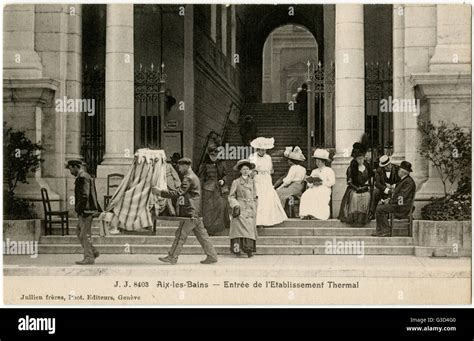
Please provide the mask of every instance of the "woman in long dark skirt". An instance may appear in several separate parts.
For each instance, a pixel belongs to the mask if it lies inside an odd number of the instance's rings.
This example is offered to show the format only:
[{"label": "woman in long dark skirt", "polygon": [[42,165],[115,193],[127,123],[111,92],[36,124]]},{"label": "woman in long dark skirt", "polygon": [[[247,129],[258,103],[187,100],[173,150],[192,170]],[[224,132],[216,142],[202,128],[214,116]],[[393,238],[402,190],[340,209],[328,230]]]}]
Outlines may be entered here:
[{"label": "woman in long dark skirt", "polygon": [[218,153],[216,148],[210,148],[206,157],[198,172],[202,188],[202,205],[203,223],[209,235],[215,235],[222,232],[229,227],[230,221],[227,199],[228,187],[226,180],[225,168],[221,160],[218,159]]},{"label": "woman in long dark skirt", "polygon": [[250,175],[250,170],[256,166],[248,160],[244,159],[238,162],[234,169],[240,171],[241,176],[233,181],[230,192],[228,197],[230,206],[232,211],[232,217],[229,236],[231,240],[231,250],[234,254],[239,255],[243,252],[250,258],[256,250],[257,229],[256,228],[257,202],[256,190],[254,180]]},{"label": "woman in long dark skirt", "polygon": [[369,164],[365,159],[365,151],[353,153],[354,158],[351,162],[347,170],[347,182],[348,186],[342,199],[339,215],[338,219],[346,223],[357,226],[363,226],[369,221],[370,213],[371,194],[370,189],[370,181],[372,176],[372,172]]}]

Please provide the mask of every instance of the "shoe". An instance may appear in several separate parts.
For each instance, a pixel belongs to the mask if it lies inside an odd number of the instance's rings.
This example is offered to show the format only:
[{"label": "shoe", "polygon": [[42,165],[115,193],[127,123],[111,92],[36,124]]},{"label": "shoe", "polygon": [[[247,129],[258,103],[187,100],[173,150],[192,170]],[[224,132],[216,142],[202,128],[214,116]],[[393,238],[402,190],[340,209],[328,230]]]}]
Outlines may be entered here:
[{"label": "shoe", "polygon": [[177,259],[175,258],[169,257],[171,256],[167,256],[165,257],[160,257],[159,260],[165,263],[167,263],[173,265],[177,264]]},{"label": "shoe", "polygon": [[211,258],[208,256],[208,257],[200,262],[202,264],[212,264],[217,262],[217,259]]},{"label": "shoe", "polygon": [[95,251],[93,255],[95,259],[99,257],[100,255],[99,251]]},{"label": "shoe", "polygon": [[76,261],[75,263],[78,265],[90,265],[94,264],[94,260],[86,259],[81,260],[83,261]]},{"label": "shoe", "polygon": [[382,233],[382,231],[377,231],[373,233],[370,235],[374,237],[379,237]]},{"label": "shoe", "polygon": [[391,232],[389,229],[388,231],[384,231],[379,235],[382,237],[391,237]]},{"label": "shoe", "polygon": [[254,257],[253,256],[252,252],[247,252],[247,254],[248,258]]}]

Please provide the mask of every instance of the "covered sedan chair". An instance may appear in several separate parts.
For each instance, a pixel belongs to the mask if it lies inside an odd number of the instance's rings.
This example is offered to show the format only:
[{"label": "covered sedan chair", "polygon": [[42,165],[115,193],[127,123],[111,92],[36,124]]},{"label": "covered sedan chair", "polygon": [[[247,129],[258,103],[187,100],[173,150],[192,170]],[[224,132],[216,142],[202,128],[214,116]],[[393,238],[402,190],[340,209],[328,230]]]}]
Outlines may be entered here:
[{"label": "covered sedan chair", "polygon": [[157,214],[164,211],[169,204],[167,199],[155,196],[150,189],[155,186],[164,190],[167,188],[167,166],[165,152],[162,150],[145,149],[138,149],[134,156],[133,162],[128,172],[112,197],[109,204],[104,212],[100,215],[99,219],[103,222],[100,235],[117,234],[119,230],[130,231],[138,231],[149,230],[153,225],[153,213]]}]

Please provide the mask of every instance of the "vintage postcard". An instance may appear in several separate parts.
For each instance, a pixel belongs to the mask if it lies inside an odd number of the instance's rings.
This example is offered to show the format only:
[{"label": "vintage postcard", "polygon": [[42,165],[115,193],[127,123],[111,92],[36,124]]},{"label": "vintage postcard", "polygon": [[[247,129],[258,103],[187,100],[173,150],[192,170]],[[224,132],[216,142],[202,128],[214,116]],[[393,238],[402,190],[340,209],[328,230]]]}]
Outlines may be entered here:
[{"label": "vintage postcard", "polygon": [[3,245],[4,303],[8,305],[282,305],[356,304],[373,305],[471,305],[472,274],[471,177],[471,71],[471,4],[420,4],[316,3],[312,4],[166,3],[45,4],[39,3],[11,3],[3,6]]}]

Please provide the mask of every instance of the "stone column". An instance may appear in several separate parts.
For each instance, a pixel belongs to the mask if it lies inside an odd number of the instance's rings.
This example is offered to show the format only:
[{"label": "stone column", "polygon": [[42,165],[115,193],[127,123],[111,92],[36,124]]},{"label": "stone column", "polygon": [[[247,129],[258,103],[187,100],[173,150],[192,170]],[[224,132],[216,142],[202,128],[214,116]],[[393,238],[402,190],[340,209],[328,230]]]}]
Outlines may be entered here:
[{"label": "stone column", "polygon": [[[67,58],[66,91],[67,97],[71,99],[82,99],[82,5],[77,4],[73,5],[71,4],[69,9],[68,24],[68,47]],[[88,113],[75,112],[66,114],[66,134],[65,138],[66,146],[66,161],[72,159],[82,159],[81,150],[81,127],[82,115],[88,115]]]},{"label": "stone column", "polygon": [[[401,99],[408,100],[414,100],[419,99],[415,93],[415,89],[410,82],[411,75],[415,73],[426,72],[429,70],[429,60],[433,55],[436,42],[436,5],[413,4],[405,5],[403,14],[404,18],[405,43],[404,54],[404,95]],[[413,176],[418,186],[428,178],[428,165],[427,160],[422,157],[419,152],[422,137],[419,129],[418,124],[421,119],[426,119],[426,103],[419,101],[419,109],[417,113],[409,112],[404,112],[394,113],[394,115],[402,115],[405,119],[405,160],[412,163],[414,171]]]},{"label": "stone column", "polygon": [[223,54],[227,56],[227,6],[225,5],[220,5],[221,7],[221,49]]},{"label": "stone column", "polygon": [[[404,73],[404,65],[405,61],[404,57],[405,39],[405,33],[404,24],[405,26],[404,13],[405,9],[403,4],[394,4],[393,7],[392,21],[393,33],[393,99],[400,99],[404,98],[404,84],[405,80]],[[405,115],[398,113],[393,113],[393,123],[394,139],[392,161],[398,163],[405,159]]]},{"label": "stone column", "polygon": [[217,24],[216,15],[217,13],[216,4],[211,4],[210,7],[211,7],[210,28],[210,34],[213,41],[216,42],[216,34],[217,36],[216,30]]},{"label": "stone column", "polygon": [[[436,46],[427,66],[422,70],[412,73],[410,77],[411,86],[419,89],[420,97],[425,104],[426,110],[426,119],[436,124],[441,120],[450,123],[454,123],[463,128],[471,129],[472,104],[471,99],[471,48],[470,44],[471,30],[471,9],[469,5],[436,5],[433,11],[436,17],[434,36]],[[436,170],[432,164],[425,161],[426,165],[425,169],[426,175],[418,193],[417,198],[423,200],[428,200],[432,197],[443,196],[444,194],[442,183]],[[454,185],[447,190],[456,190],[456,183]]]},{"label": "stone column", "polygon": [[464,4],[437,4],[436,11],[437,20],[436,24],[437,32],[437,40],[435,53],[430,62],[430,72],[465,72],[469,73],[471,69],[471,9],[470,5]]},{"label": "stone column", "polygon": [[4,47],[3,57],[4,61],[4,78],[40,78],[42,75],[42,66],[40,58],[38,54],[35,50],[34,32],[35,26],[35,4],[19,4],[17,5],[6,5],[4,8]]},{"label": "stone column", "polygon": [[103,162],[98,168],[98,177],[105,177],[112,171],[125,172],[133,160],[134,152],[134,47],[133,22],[134,12],[132,4],[107,4],[106,42],[106,115],[106,148]]},{"label": "stone column", "polygon": [[183,80],[184,88],[184,98],[185,108],[183,116],[183,128],[185,137],[183,143],[183,155],[191,159],[195,163],[198,161],[200,149],[194,146],[195,134],[195,124],[194,101],[195,94],[194,87],[195,82],[194,79],[194,33],[193,28],[194,24],[193,20],[194,16],[193,10],[193,6],[187,6],[184,21],[184,66],[184,76]]},{"label": "stone column", "polygon": [[230,9],[231,11],[231,57],[230,55],[232,65],[235,66],[234,57],[236,53],[236,33],[237,35],[236,29],[237,31],[236,12],[235,5],[231,5]]},{"label": "stone column", "polygon": [[346,185],[346,170],[351,160],[350,156],[353,142],[359,141],[364,131],[365,87],[364,44],[363,4],[336,4],[335,55],[336,68],[335,85],[336,89],[335,96],[335,126],[336,154],[332,166],[336,174],[336,184],[333,188],[333,217],[338,214],[340,204]]},{"label": "stone column", "polygon": [[[37,17],[34,4],[20,4],[18,5],[5,5],[4,10],[4,47],[3,54],[4,62],[3,85],[3,117],[8,126],[17,131],[25,131],[27,137],[33,142],[39,142],[45,147],[43,131],[44,119],[44,111],[53,106],[53,100],[60,87],[60,82],[45,72],[35,42],[35,22]],[[59,196],[52,190],[44,180],[42,172],[44,164],[39,170],[29,175],[27,184],[18,183],[14,193],[18,196],[34,202],[37,213],[42,215],[40,188],[44,186],[48,189],[51,201],[59,201]],[[53,203],[53,209],[58,209],[58,205]],[[48,123],[54,125],[54,122]]]}]

